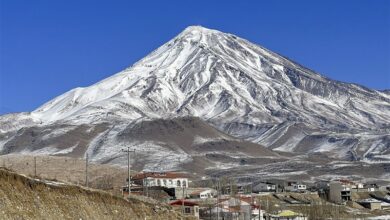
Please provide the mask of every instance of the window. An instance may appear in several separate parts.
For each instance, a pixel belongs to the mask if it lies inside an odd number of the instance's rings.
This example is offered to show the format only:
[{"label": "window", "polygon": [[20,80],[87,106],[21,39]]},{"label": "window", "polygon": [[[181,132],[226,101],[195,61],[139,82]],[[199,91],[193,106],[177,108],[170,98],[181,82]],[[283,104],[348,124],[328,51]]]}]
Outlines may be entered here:
[{"label": "window", "polygon": [[157,181],[157,185],[160,186],[161,186],[161,180],[159,178]]},{"label": "window", "polygon": [[180,180],[177,180],[177,187],[180,187],[181,185]]},{"label": "window", "polygon": [[164,186],[167,186],[167,182],[165,178],[163,181]]},{"label": "window", "polygon": [[187,214],[191,213],[191,211],[190,207],[185,207],[185,213]]},{"label": "window", "polygon": [[186,185],[186,181],[183,181],[182,184],[183,188],[184,187],[188,186]]}]

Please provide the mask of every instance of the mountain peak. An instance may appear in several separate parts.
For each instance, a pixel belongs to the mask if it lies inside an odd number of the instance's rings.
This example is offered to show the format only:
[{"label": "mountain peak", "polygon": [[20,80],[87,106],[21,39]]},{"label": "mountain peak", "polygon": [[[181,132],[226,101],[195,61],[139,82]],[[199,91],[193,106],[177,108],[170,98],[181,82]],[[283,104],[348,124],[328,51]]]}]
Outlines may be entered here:
[{"label": "mountain peak", "polygon": [[[312,71],[298,66],[281,56],[241,38],[215,30],[199,26],[189,26],[177,36],[126,70],[86,88],[72,90],[43,105],[32,114],[38,119],[47,122],[66,119],[87,122],[91,119],[91,113],[99,120],[109,120],[108,113],[116,112],[115,118],[126,118],[130,119],[164,117],[175,115],[200,117],[206,119],[226,118],[226,123],[239,120],[243,123],[259,124],[264,123],[277,123],[283,121],[303,121],[309,124],[319,124],[324,127],[367,128],[365,127],[381,126],[380,121],[389,121],[386,112],[375,111],[372,103],[366,103],[368,96],[375,97],[376,93],[354,86],[340,84],[318,76]],[[345,103],[352,109],[356,108],[360,114],[351,114]],[[349,120],[334,115],[334,111],[343,113]],[[356,103],[351,103],[350,99],[356,97],[364,97]],[[383,102],[384,97],[378,97],[378,102],[387,107],[388,103]],[[360,109],[374,109],[366,112]],[[310,101],[310,107],[305,103]],[[323,107],[326,102],[327,108]]]},{"label": "mountain peak", "polygon": [[189,26],[182,31],[185,32],[189,32],[196,31],[203,32],[216,31],[199,25],[192,25],[190,26]]},{"label": "mountain peak", "polygon": [[[131,122],[161,118],[167,119],[177,117],[199,117],[232,136],[238,137],[284,151],[313,152],[331,151],[339,153],[346,157],[351,155],[357,159],[356,152],[365,152],[362,157],[383,153],[389,139],[387,130],[390,123],[390,99],[388,93],[382,93],[355,85],[330,80],[269,50],[236,36],[200,26],[189,26],[181,33],[127,69],[88,87],[74,89],[50,101],[30,114],[0,117],[0,133],[13,132],[27,126],[51,126],[57,124],[85,125],[102,123],[116,126],[104,134],[104,138],[116,140],[114,133],[122,129],[117,123],[125,127]],[[3,148],[4,135],[0,135],[0,154]],[[14,141],[6,145],[13,149]],[[296,124],[306,125],[307,131]],[[358,132],[367,132],[358,137]],[[352,149],[350,153],[345,147]],[[312,131],[314,136],[309,136]]]},{"label": "mountain peak", "polygon": [[223,33],[217,30],[211,29],[198,25],[192,25],[194,26],[189,26],[183,30],[180,34],[180,36],[189,36],[187,35],[194,36],[201,36],[205,34],[212,34]]}]

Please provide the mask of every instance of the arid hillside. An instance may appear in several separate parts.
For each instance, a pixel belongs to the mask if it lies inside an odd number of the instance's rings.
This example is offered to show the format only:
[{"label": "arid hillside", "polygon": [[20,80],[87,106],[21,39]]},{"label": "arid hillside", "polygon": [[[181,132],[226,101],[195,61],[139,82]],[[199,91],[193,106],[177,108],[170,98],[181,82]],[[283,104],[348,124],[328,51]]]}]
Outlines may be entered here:
[{"label": "arid hillside", "polygon": [[15,173],[9,170],[0,168],[0,211],[1,219],[143,219],[181,219],[180,214],[174,211],[168,206],[154,201],[154,200],[133,196],[128,201],[120,197],[114,196],[106,192],[84,188],[74,185],[70,185],[51,181],[34,179],[21,175]]},{"label": "arid hillside", "polygon": [[[0,166],[1,166],[14,171],[20,174],[24,174],[28,176],[37,176],[37,178],[56,180],[71,184],[85,186],[85,159],[57,156],[39,156],[19,155],[14,154],[10,155],[4,155],[0,156]],[[106,164],[101,164],[89,163],[88,170],[89,187],[97,189],[101,189],[109,192],[115,195],[121,195],[121,187],[126,184],[127,172],[127,168]]]}]

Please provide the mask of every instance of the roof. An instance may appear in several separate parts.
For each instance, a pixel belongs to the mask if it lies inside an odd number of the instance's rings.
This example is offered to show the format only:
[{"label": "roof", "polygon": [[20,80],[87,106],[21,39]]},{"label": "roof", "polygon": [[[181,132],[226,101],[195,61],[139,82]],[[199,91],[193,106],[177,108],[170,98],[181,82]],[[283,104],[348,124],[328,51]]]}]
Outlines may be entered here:
[{"label": "roof", "polygon": [[380,203],[382,202],[376,199],[370,198],[368,198],[366,199],[361,200],[358,202],[363,203]]},{"label": "roof", "polygon": [[211,190],[212,191],[215,189],[205,188],[201,188],[199,189],[198,189],[190,193],[190,195],[198,195],[203,192]]},{"label": "roof", "polygon": [[277,185],[275,184],[270,182],[262,181],[260,182],[258,182],[253,185],[256,186],[261,184],[272,185]]},{"label": "roof", "polygon": [[164,178],[168,179],[183,178],[188,178],[188,176],[187,175],[183,173],[169,172],[142,172],[144,173],[139,173],[132,177],[132,180],[143,179],[150,177],[155,178]]},{"label": "roof", "polygon": [[189,206],[198,206],[198,204],[197,203],[185,200],[178,200],[171,202],[170,205],[175,206],[177,205],[180,206],[178,205],[182,206],[180,205]]},{"label": "roof", "polygon": [[279,217],[292,217],[297,216],[300,214],[295,212],[294,212],[290,210],[284,210],[277,215]]},{"label": "roof", "polygon": [[350,180],[344,179],[339,179],[338,181],[342,183],[347,184],[353,185],[358,184]]},{"label": "roof", "polygon": [[251,202],[252,199],[249,197],[231,197],[229,198],[219,199],[219,202],[220,204],[230,200],[234,200],[241,203],[244,202],[250,204],[251,204],[252,200]]}]

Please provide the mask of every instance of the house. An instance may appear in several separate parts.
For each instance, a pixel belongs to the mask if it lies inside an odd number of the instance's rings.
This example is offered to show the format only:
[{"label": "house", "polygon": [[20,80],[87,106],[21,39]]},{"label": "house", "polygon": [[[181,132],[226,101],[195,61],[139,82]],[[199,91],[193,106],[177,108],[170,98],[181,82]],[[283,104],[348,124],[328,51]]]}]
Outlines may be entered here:
[{"label": "house", "polygon": [[365,185],[363,187],[365,191],[370,192],[379,191],[379,187],[380,188],[376,183],[371,183],[367,184],[363,184]]},{"label": "house", "polygon": [[252,198],[250,197],[238,196],[240,197],[231,197],[220,199],[216,206],[214,206],[211,210],[212,215],[213,213],[213,217],[215,217],[219,214],[220,218],[223,219],[233,219],[248,220],[256,218],[259,214],[263,216],[263,210],[260,209],[260,206],[256,205],[257,204],[252,203]]},{"label": "house", "polygon": [[339,203],[343,203],[351,200],[351,187],[345,183],[343,182],[338,181],[336,182],[331,182],[329,185],[328,197],[331,202]]},{"label": "house", "polygon": [[390,191],[390,186],[382,185],[380,186],[378,186],[378,191]]},{"label": "house", "polygon": [[371,198],[367,198],[369,199],[366,199],[358,201],[359,205],[360,204],[366,208],[370,209],[371,210],[381,210],[381,203],[383,203],[379,200]]},{"label": "house", "polygon": [[381,201],[381,209],[384,210],[390,210],[390,195],[383,194],[379,193],[370,193],[370,196],[374,199],[379,200],[377,201]]},{"label": "house", "polygon": [[199,206],[197,203],[185,200],[181,199],[183,200],[177,200],[170,203],[169,204],[176,210],[181,212],[185,215],[195,216],[196,219],[199,219]]},{"label": "house", "polygon": [[204,199],[213,198],[217,195],[217,191],[215,189],[207,188],[190,188],[186,190],[188,190],[188,194],[190,198],[195,199]]},{"label": "house", "polygon": [[297,182],[288,182],[286,187],[285,188],[286,191],[289,192],[302,192],[306,191],[307,187],[305,184],[301,184]]},{"label": "house", "polygon": [[275,192],[276,190],[276,185],[268,182],[260,182],[256,184],[255,184],[252,189],[252,191],[256,193],[261,192]]},{"label": "house", "polygon": [[355,182],[350,180],[341,179],[337,181],[341,183],[344,185],[349,187],[352,192],[367,191],[367,189],[364,189],[364,184],[359,182]]},{"label": "house", "polygon": [[188,178],[186,174],[173,172],[141,172],[132,177],[132,181],[136,184],[148,187],[159,186],[169,188],[188,188]]},{"label": "house", "polygon": [[261,206],[256,204],[256,202],[254,202],[254,204],[252,206],[252,213],[251,218],[252,216],[251,220],[261,220],[265,217],[264,216],[265,211],[261,209]]}]

